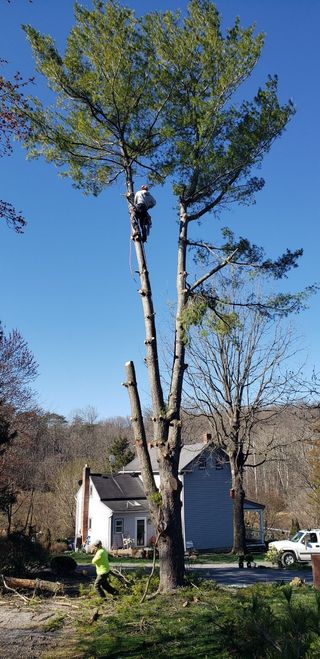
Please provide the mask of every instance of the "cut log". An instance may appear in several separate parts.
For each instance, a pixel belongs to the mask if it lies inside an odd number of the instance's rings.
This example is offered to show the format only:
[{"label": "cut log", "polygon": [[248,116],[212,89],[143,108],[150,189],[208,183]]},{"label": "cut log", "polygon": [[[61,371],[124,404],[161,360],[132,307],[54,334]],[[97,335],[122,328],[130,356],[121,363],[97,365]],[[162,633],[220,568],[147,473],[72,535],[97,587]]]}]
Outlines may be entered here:
[{"label": "cut log", "polygon": [[42,591],[48,591],[56,593],[61,593],[64,589],[63,584],[58,582],[54,582],[46,581],[38,579],[27,579],[4,576],[2,578],[4,587],[17,590],[22,589],[28,589]]}]

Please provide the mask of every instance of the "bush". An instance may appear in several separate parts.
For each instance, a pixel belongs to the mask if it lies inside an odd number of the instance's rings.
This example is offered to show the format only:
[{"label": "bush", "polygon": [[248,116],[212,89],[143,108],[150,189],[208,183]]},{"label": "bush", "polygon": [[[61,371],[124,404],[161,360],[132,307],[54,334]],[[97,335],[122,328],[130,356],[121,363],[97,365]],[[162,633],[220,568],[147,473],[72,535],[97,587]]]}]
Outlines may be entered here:
[{"label": "bush", "polygon": [[57,556],[52,559],[50,563],[51,568],[54,573],[60,576],[67,576],[71,574],[76,570],[77,564],[75,560],[71,556]]},{"label": "bush", "polygon": [[0,538],[0,572],[6,575],[21,576],[25,574],[30,570],[47,563],[48,559],[48,553],[40,543],[33,541],[28,537],[18,533],[10,535],[9,539]]},{"label": "bush", "polygon": [[274,548],[269,548],[265,555],[266,560],[270,561],[273,565],[276,565],[281,566],[281,554]]}]

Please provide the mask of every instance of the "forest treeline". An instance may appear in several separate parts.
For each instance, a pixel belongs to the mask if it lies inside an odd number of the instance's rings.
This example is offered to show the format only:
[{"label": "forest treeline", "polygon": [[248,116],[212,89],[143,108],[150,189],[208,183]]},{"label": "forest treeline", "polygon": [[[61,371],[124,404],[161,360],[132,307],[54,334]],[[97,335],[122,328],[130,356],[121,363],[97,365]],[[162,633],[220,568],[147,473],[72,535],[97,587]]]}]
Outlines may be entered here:
[{"label": "forest treeline", "polygon": [[[118,455],[116,464],[108,458],[116,445],[120,451],[127,451],[125,439],[133,450],[133,439],[129,417],[116,417],[100,420],[94,408],[90,406],[74,413],[68,421],[64,416],[35,409],[17,413],[11,416],[10,426],[13,434],[1,456],[0,498],[1,516],[0,526],[3,535],[13,531],[21,531],[46,537],[49,531],[52,541],[73,536],[75,517],[75,497],[84,464],[89,464],[92,470],[103,474],[119,468]],[[266,422],[263,418],[257,425],[254,440],[255,451],[245,472],[245,488],[246,496],[266,505],[266,526],[289,529],[292,518],[298,519],[300,526],[311,526],[319,524],[320,453],[319,412],[316,407],[291,407]],[[189,443],[201,441],[208,428],[206,419],[190,417],[184,414],[184,442]],[[262,454],[266,454],[266,461],[254,469],[254,464]],[[131,454],[127,452],[124,457],[125,463]],[[276,447],[270,451],[272,443]]]}]

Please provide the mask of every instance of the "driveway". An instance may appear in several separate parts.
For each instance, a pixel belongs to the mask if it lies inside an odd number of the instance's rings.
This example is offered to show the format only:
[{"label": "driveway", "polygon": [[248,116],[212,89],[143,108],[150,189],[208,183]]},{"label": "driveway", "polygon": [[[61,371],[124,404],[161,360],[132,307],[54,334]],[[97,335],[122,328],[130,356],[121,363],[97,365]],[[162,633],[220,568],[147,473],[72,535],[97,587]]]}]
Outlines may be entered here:
[{"label": "driveway", "polygon": [[263,565],[259,565],[255,568],[247,569],[248,568],[239,569],[236,565],[218,564],[212,564],[210,565],[199,565],[187,566],[187,571],[192,571],[203,578],[212,579],[219,584],[226,586],[243,587],[260,583],[272,582],[285,583],[291,582],[294,577],[298,577],[308,584],[312,584],[312,569],[307,567],[287,570],[285,569],[270,567]]},{"label": "driveway", "polygon": [[[251,569],[245,568],[241,569],[235,564],[200,564],[186,565],[187,572],[193,572],[205,579],[211,579],[224,586],[243,587],[253,585],[257,583],[275,582],[288,583],[295,577],[299,577],[303,581],[311,585],[312,583],[312,571],[311,567],[303,567],[303,569],[286,569],[271,567],[263,564]],[[83,568],[90,576],[94,577],[95,571],[94,566],[90,565],[82,565],[77,567],[80,572]],[[125,570],[136,569],[140,565],[126,563],[121,567]],[[120,564],[111,564],[111,567],[121,568]],[[142,566],[148,571],[151,567],[151,564]]]}]

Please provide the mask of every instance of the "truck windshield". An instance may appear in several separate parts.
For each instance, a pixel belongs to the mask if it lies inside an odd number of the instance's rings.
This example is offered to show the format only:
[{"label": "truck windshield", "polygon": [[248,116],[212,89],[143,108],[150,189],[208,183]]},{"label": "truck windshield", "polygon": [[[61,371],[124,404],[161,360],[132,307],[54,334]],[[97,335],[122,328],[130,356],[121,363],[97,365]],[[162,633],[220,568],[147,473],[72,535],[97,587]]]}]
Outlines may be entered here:
[{"label": "truck windshield", "polygon": [[300,531],[299,530],[291,539],[290,537],[291,542],[297,542],[301,541],[302,537],[306,534],[304,532]]}]

